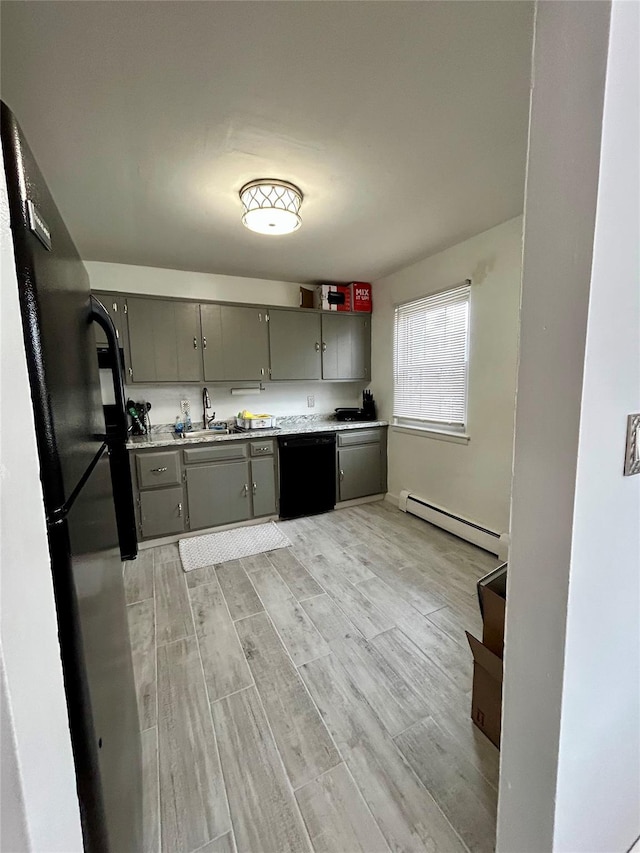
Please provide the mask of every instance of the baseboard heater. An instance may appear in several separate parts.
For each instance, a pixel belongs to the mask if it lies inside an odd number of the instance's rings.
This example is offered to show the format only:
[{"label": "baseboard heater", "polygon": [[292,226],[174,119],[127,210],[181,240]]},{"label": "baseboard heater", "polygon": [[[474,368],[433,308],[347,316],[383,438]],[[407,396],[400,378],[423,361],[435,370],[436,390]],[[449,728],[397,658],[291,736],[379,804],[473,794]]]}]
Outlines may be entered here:
[{"label": "baseboard heater", "polygon": [[508,558],[508,536],[489,529],[454,514],[442,508],[430,503],[404,489],[399,495],[398,506],[401,511],[408,512],[450,532],[504,559]]}]

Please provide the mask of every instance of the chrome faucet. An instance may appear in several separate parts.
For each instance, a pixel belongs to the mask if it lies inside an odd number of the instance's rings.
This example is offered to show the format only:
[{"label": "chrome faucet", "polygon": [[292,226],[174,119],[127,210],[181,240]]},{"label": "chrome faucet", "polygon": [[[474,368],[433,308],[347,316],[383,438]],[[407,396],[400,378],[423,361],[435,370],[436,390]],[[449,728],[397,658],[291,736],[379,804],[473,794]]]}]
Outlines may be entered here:
[{"label": "chrome faucet", "polygon": [[211,410],[211,402],[208,390],[206,387],[204,387],[202,396],[203,406],[203,429],[209,429],[210,425],[215,419],[215,411],[211,416],[207,413]]}]

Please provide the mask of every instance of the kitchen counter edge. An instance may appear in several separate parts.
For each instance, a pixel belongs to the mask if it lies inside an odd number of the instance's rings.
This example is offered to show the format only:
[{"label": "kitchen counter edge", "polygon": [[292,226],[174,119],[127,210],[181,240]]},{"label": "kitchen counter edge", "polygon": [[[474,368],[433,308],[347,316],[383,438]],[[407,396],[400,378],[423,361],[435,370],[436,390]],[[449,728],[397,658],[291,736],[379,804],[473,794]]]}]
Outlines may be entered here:
[{"label": "kitchen counter edge", "polygon": [[182,439],[175,439],[172,433],[160,433],[150,436],[137,436],[129,439],[126,446],[130,450],[137,450],[161,447],[173,447],[178,448],[186,445],[207,444],[213,442],[259,440],[263,438],[310,433],[331,432],[385,427],[389,425],[387,421],[378,420],[374,421],[351,421],[347,422],[327,421],[316,422],[312,424],[296,424],[286,425],[276,429],[258,429],[254,431],[221,435],[213,431],[210,436],[200,436]]}]

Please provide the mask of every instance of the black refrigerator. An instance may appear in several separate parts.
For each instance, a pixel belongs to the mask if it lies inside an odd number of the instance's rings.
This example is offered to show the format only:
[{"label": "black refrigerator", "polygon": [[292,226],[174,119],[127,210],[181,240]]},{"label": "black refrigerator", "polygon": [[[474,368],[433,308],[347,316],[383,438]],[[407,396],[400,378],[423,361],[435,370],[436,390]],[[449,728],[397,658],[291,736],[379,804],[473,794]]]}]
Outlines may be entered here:
[{"label": "black refrigerator", "polygon": [[[140,736],[124,592],[122,559],[135,559],[137,546],[131,478],[126,448],[127,424],[115,328],[102,305],[91,297],[87,273],[13,113],[2,103],[0,127],[11,228],[43,490],[62,663],[85,850],[115,853],[142,849],[142,792]],[[106,430],[100,388],[94,326],[97,321],[105,331],[114,356],[111,361],[116,404],[121,413]],[[34,685],[34,703],[39,698]]]}]

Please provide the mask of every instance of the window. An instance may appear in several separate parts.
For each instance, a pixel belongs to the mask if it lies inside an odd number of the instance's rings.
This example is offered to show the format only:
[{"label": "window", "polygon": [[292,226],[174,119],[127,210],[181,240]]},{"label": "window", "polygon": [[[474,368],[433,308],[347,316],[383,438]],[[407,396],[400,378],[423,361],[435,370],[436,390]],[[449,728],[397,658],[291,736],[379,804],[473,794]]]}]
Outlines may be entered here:
[{"label": "window", "polygon": [[394,357],[394,420],[398,425],[440,428],[460,432],[464,431],[466,421],[468,358],[468,340],[470,281],[453,289],[397,306],[395,312]]}]

